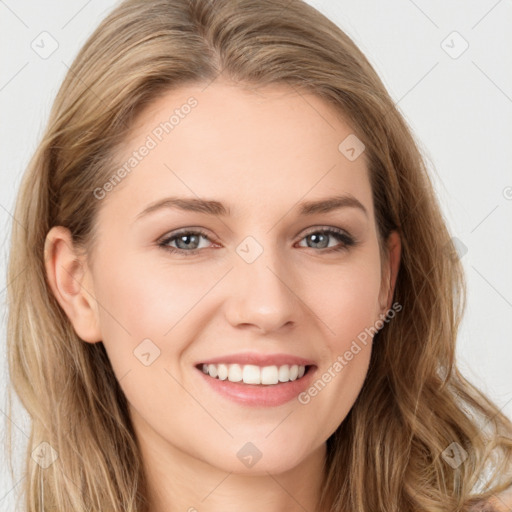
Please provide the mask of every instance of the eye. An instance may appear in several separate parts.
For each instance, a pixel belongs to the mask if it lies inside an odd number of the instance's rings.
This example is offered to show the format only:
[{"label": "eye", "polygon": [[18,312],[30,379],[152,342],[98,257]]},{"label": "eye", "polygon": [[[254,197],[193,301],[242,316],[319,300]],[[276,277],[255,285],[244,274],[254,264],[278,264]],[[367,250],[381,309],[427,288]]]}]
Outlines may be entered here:
[{"label": "eye", "polygon": [[[323,249],[323,251],[328,253],[346,250],[350,247],[355,245],[356,243],[355,239],[342,230],[337,228],[330,227],[328,228],[317,228],[313,231],[311,231],[301,240],[311,240],[312,244],[306,247]],[[329,238],[338,240],[338,244],[333,246],[329,244]]]},{"label": "eye", "polygon": [[[201,237],[209,241],[207,234],[201,230],[182,230],[181,232],[175,233],[171,236],[163,239],[158,245],[171,253],[178,253],[186,255],[194,254],[200,250],[199,246]],[[176,243],[177,247],[169,246],[173,243]]]}]

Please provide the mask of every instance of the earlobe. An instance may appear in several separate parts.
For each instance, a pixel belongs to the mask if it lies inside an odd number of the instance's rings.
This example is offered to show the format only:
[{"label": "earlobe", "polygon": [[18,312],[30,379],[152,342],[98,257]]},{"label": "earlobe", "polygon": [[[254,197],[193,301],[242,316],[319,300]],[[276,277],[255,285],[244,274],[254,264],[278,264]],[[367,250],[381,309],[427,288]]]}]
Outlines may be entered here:
[{"label": "earlobe", "polygon": [[78,254],[74,247],[70,231],[66,228],[61,226],[55,226],[48,232],[45,242],[45,265],[48,281],[53,294],[70,320],[77,335],[86,342],[94,343],[102,340],[99,325],[99,320],[97,306],[92,285],[87,283],[87,273],[84,262]]}]

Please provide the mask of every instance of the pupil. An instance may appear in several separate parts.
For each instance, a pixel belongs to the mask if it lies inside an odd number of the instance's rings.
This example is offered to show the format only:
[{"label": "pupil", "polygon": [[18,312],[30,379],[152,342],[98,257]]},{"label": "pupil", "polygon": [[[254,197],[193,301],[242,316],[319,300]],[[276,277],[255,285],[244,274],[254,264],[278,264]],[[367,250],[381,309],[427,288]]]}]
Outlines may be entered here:
[{"label": "pupil", "polygon": [[195,235],[183,235],[177,239],[177,240],[185,243],[185,247],[189,247],[192,242],[192,244],[194,243],[189,240],[189,242],[184,241],[187,239],[197,238],[197,236]]},{"label": "pupil", "polygon": [[[312,234],[314,235],[310,235],[312,239],[314,244],[320,244],[322,243],[318,241],[319,237],[324,237],[324,243],[326,239],[327,241],[327,237],[323,234]],[[326,247],[325,242],[322,246],[322,248]]]}]

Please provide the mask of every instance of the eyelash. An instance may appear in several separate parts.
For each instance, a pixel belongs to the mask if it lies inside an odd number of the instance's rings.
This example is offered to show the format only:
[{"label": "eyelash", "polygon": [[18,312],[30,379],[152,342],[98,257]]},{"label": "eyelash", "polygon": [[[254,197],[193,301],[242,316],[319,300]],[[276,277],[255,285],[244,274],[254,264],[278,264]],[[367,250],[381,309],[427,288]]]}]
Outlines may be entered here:
[{"label": "eyelash", "polygon": [[[328,253],[348,251],[350,247],[355,246],[357,243],[355,239],[347,234],[343,230],[336,228],[331,227],[327,228],[318,228],[305,234],[301,240],[311,235],[320,233],[323,234],[332,235],[343,244],[329,248],[320,249],[321,252]],[[195,230],[183,230],[175,233],[170,236],[163,239],[158,243],[158,246],[171,253],[182,254],[185,256],[193,256],[204,249],[183,250],[166,245],[175,240],[179,237],[185,235],[198,235],[210,240],[206,232],[205,232],[200,229]]]}]

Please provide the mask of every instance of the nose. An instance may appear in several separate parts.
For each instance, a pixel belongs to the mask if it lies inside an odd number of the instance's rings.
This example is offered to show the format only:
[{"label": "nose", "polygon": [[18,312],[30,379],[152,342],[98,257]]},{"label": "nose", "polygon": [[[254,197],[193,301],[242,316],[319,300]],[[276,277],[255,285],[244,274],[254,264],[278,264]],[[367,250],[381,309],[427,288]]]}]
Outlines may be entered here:
[{"label": "nose", "polygon": [[251,328],[266,334],[285,328],[290,328],[297,324],[298,316],[304,313],[302,309],[304,305],[300,300],[296,289],[298,283],[294,279],[291,271],[280,256],[267,249],[252,263],[245,262],[242,258],[236,259],[235,268],[231,273],[231,281],[230,296],[225,305],[225,313],[227,321],[236,328]]}]

